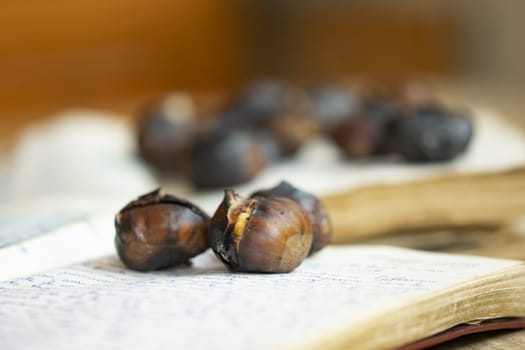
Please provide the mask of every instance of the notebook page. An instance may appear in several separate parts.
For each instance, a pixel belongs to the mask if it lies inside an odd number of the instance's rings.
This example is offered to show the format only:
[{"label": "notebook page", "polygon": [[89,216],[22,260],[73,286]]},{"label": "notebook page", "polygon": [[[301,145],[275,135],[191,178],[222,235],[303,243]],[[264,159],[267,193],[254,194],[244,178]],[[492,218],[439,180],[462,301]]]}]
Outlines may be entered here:
[{"label": "notebook page", "polygon": [[42,205],[32,205],[28,203],[23,207],[7,208],[0,208],[0,248],[15,244],[28,239],[48,233],[61,226],[79,219],[88,215],[88,210],[76,208],[69,206],[53,207]]},{"label": "notebook page", "polygon": [[[6,237],[18,240],[0,248],[0,281],[33,274],[105,256],[114,252],[113,237],[114,239],[113,215],[105,214],[85,214],[64,212],[54,212],[55,216],[43,217],[37,213],[31,216],[26,220],[9,220],[4,224],[0,221],[0,227],[8,230]],[[33,231],[27,231],[22,229],[33,227]],[[33,233],[26,236],[27,232]]]},{"label": "notebook page", "polygon": [[304,343],[389,307],[398,306],[428,292],[443,288],[467,279],[514,265],[521,262],[419,252],[398,248],[366,246],[330,247],[311,258],[290,274],[231,274],[208,252],[194,259],[193,266],[152,273],[140,273],[127,270],[114,255],[88,263],[0,283],[0,339],[4,349],[49,349],[165,349],[169,348],[194,349],[224,348],[231,349],[267,349]]}]

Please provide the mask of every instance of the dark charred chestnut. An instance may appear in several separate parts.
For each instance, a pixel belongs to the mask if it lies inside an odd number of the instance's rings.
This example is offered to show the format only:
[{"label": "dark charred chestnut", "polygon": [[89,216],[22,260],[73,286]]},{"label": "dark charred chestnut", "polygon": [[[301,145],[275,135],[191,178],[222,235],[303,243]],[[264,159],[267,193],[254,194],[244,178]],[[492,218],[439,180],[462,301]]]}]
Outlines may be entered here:
[{"label": "dark charred chestnut", "polygon": [[256,197],[245,200],[233,191],[227,189],[224,198],[211,220],[210,239],[211,247],[220,260],[232,271],[279,273],[289,272],[296,268],[304,259],[310,250],[312,239],[312,229],[308,213],[297,203],[290,199],[282,197]]},{"label": "dark charred chestnut", "polygon": [[250,198],[261,196],[266,197],[285,197],[293,200],[306,210],[309,215],[312,227],[313,239],[309,254],[310,255],[320,250],[329,244],[332,234],[332,226],[327,212],[323,204],[317,197],[310,193],[298,189],[285,181],[283,181],[271,189],[258,191],[252,194]]},{"label": "dark charred chestnut", "polygon": [[390,135],[390,143],[394,149],[402,155],[404,159],[410,162],[435,162],[451,160],[466,150],[473,134],[473,128],[472,121],[466,116],[456,112],[451,111],[442,106],[434,104],[428,104],[415,109],[402,118],[395,120],[392,125]]},{"label": "dark charred chestnut", "polygon": [[197,140],[191,156],[191,181],[196,187],[204,189],[209,188],[231,186],[246,182],[252,179],[269,164],[272,154],[272,141],[262,133],[254,130],[244,129],[233,129],[207,133],[200,136]]},{"label": "dark charred chestnut", "polygon": [[209,217],[201,210],[189,202],[170,195],[164,194],[157,190],[142,196],[126,205],[115,217],[116,236],[115,243],[119,257],[128,268],[139,271],[147,271],[170,267],[188,262],[190,258],[205,251],[209,246],[208,237]]},{"label": "dark charred chestnut", "polygon": [[189,95],[182,93],[173,93],[163,99],[158,103],[151,106],[144,112],[139,125],[139,150],[141,155],[145,160],[158,169],[166,171],[182,171],[185,167],[191,146],[197,127],[195,106],[194,99]]}]

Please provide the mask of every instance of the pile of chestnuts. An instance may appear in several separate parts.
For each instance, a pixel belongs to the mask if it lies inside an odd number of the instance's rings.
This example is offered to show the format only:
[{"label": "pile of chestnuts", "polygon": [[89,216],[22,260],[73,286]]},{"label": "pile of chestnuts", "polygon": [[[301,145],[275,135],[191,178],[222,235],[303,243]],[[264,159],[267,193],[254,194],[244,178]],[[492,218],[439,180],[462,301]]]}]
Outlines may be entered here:
[{"label": "pile of chestnuts", "polygon": [[273,80],[253,83],[243,88],[232,97],[221,99],[214,103],[205,103],[196,96],[181,92],[172,94],[152,105],[143,112],[138,129],[139,150],[142,158],[157,169],[184,177],[198,189],[221,188],[237,185],[251,180],[265,168],[275,162],[293,156],[304,144],[321,135],[331,140],[348,159],[364,159],[388,156],[408,162],[440,162],[452,160],[466,150],[473,134],[473,124],[471,118],[463,112],[450,109],[437,101],[428,88],[415,84],[392,87],[381,85],[358,92],[354,89],[334,85],[300,88],[286,82]]},{"label": "pile of chestnuts", "polygon": [[329,243],[332,233],[332,226],[326,210],[320,200],[312,194],[298,189],[286,182],[282,182],[274,188],[255,192],[247,198],[243,198],[232,189],[225,189],[224,198],[211,218],[198,207],[187,201],[157,190],[139,197],[125,206],[115,217],[116,238],[115,243],[118,254],[121,260],[128,268],[139,271],[146,271],[162,269],[188,263],[191,258],[211,248],[219,259],[233,272],[285,273],[294,270],[307,257],[319,251]]}]

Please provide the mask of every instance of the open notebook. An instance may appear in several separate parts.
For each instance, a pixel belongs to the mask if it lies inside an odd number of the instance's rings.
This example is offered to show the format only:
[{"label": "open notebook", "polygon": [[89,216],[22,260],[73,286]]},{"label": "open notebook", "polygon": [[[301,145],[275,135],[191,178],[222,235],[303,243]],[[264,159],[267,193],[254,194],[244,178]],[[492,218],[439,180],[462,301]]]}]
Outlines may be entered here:
[{"label": "open notebook", "polygon": [[483,320],[525,316],[525,264],[517,261],[431,253],[381,246],[352,246],[348,247],[331,247],[310,258],[290,274],[230,274],[209,251],[195,259],[192,266],[151,273],[139,273],[125,269],[115,255],[86,263],[0,283],[0,339],[5,349],[119,349],[204,349],[215,348],[234,349],[311,348],[395,349],[467,322],[477,324]]}]

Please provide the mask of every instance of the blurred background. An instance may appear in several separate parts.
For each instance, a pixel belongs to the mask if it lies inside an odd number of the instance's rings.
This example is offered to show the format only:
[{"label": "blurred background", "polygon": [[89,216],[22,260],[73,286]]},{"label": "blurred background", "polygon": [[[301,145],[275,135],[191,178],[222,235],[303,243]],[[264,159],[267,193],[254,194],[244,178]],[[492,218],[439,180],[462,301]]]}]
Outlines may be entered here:
[{"label": "blurred background", "polygon": [[350,0],[252,1],[110,0],[47,1],[23,0],[3,2],[0,7],[0,133],[3,143],[31,121],[43,118],[61,109],[76,107],[103,109],[132,115],[150,97],[174,89],[204,90],[231,89],[253,78],[264,76],[285,77],[297,82],[322,82],[328,80],[346,80],[360,77],[387,78],[430,78],[448,85],[480,100],[493,99],[496,106],[506,112],[521,110],[525,81],[525,23],[522,18],[525,2],[518,0],[491,1],[467,0],[450,1],[378,0]]}]

